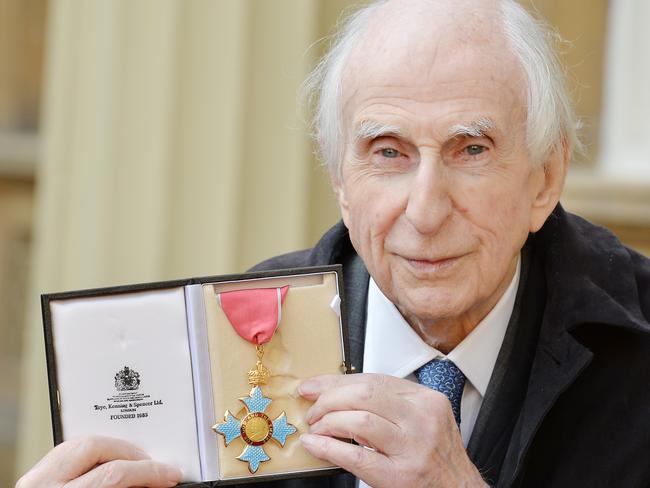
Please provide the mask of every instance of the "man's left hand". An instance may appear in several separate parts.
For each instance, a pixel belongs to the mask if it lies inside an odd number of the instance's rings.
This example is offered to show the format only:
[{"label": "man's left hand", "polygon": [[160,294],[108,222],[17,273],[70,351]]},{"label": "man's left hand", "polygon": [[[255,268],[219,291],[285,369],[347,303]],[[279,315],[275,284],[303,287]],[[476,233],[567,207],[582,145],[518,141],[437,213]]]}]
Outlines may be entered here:
[{"label": "man's left hand", "polygon": [[[315,402],[307,414],[307,420],[311,426],[309,434],[302,434],[301,443],[312,455],[342,467],[375,488],[402,486],[407,487],[432,487],[487,486],[466,454],[448,399],[441,393],[407,380],[376,374],[355,374],[345,376],[327,375],[311,378],[300,385],[299,392],[305,398]],[[352,439],[360,445],[355,445],[339,439]]]}]

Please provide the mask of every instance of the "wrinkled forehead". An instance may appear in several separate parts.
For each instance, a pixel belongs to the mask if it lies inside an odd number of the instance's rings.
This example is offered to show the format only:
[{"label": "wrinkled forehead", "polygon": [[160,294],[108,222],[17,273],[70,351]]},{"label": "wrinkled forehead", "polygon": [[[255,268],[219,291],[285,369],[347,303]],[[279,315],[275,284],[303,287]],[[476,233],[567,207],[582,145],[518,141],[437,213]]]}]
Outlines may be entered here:
[{"label": "wrinkled forehead", "polygon": [[498,6],[499,2],[490,0],[395,0],[387,3],[373,15],[359,41],[350,53],[343,78],[343,100],[344,106],[354,102],[354,97],[367,88],[381,86],[414,87],[433,91],[462,84],[475,84],[485,80],[496,86],[500,86],[511,96],[523,96],[523,71],[505,36]]}]

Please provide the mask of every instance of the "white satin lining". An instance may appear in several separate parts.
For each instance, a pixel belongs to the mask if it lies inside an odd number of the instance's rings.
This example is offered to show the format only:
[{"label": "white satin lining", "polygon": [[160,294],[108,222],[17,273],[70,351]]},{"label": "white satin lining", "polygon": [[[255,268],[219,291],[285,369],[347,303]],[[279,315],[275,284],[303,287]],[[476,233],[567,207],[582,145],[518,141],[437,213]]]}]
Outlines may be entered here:
[{"label": "white satin lining", "polygon": [[282,299],[281,288],[276,288],[277,296],[277,308],[278,312],[277,316],[276,331],[281,321],[282,313]]}]

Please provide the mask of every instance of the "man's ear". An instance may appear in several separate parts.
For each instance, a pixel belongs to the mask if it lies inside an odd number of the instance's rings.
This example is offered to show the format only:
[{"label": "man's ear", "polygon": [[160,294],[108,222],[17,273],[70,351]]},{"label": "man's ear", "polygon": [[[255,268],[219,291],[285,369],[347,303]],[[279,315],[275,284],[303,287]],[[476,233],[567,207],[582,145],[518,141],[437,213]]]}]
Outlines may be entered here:
[{"label": "man's ear", "polygon": [[570,147],[565,140],[561,146],[553,149],[543,166],[536,170],[533,200],[532,203],[530,221],[530,232],[537,232],[542,226],[558,203],[563,190],[567,174],[570,152]]},{"label": "man's ear", "polygon": [[345,188],[340,175],[336,169],[330,169],[330,181],[338,203],[342,218],[347,227],[348,226],[349,212],[349,206],[346,195]]}]

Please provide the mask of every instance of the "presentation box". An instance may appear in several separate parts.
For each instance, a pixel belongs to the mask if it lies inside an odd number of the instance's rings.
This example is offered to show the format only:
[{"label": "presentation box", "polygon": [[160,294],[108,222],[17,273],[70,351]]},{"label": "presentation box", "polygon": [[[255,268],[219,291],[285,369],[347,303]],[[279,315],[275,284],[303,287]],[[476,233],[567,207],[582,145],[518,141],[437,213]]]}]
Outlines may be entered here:
[{"label": "presentation box", "polygon": [[[84,435],[106,435],[131,441],[157,460],[177,466],[183,471],[185,481],[216,481],[220,484],[331,474],[342,470],[311,456],[299,443],[300,434],[309,431],[305,416],[311,404],[296,393],[300,381],[319,374],[346,374],[349,370],[348,338],[345,320],[341,267],[337,265],[168,281],[43,295],[42,302],[53,430],[55,444]],[[279,305],[279,324],[270,341],[263,346],[263,366],[269,374],[264,384],[257,386],[249,382],[258,361],[256,346],[238,334],[224,311],[220,297],[237,290],[281,289],[288,287]]]}]

